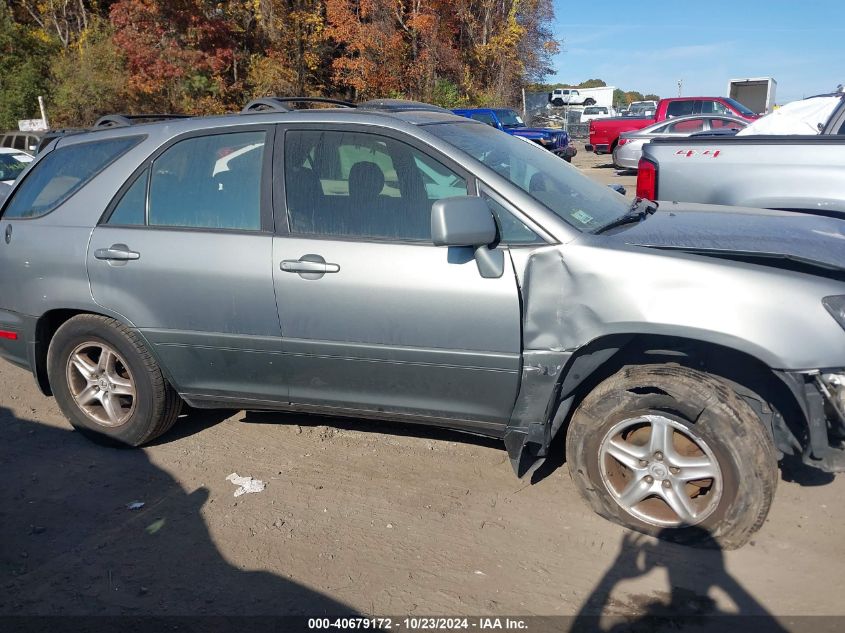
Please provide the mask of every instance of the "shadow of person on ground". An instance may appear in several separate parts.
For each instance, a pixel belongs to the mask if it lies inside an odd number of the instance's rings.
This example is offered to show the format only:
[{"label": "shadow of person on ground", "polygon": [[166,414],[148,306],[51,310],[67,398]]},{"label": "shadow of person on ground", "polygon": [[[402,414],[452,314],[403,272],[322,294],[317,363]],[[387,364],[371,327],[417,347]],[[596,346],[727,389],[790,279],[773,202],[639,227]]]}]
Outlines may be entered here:
[{"label": "shadow of person on ground", "polygon": [[[698,547],[677,544],[630,532],[623,537],[619,554],[582,606],[571,627],[570,633],[656,633],[664,631],[731,631],[781,633],[787,632],[773,617],[725,568],[723,551],[706,530],[694,527],[688,529],[691,537],[699,543]],[[651,573],[654,569],[665,569],[669,587],[668,596],[626,596],[624,601],[613,595],[618,583]],[[713,598],[720,595],[732,601],[733,607],[725,609]]]},{"label": "shadow of person on ground", "polygon": [[[0,572],[3,590],[0,594],[0,616],[45,615],[195,616],[200,615],[251,616],[304,615],[312,616],[352,614],[352,608],[318,592],[272,573],[242,570],[227,562],[218,550],[201,513],[210,495],[204,486],[188,493],[166,472],[152,464],[143,450],[115,450],[98,446],[77,433],[18,418],[8,408],[0,407],[0,469],[5,483],[0,488]],[[243,526],[243,541],[239,547],[284,561],[285,536],[272,526]],[[136,500],[145,502],[141,509],[129,510],[126,505]],[[237,507],[230,509],[236,522]],[[232,504],[234,500],[229,497],[221,503]]]}]

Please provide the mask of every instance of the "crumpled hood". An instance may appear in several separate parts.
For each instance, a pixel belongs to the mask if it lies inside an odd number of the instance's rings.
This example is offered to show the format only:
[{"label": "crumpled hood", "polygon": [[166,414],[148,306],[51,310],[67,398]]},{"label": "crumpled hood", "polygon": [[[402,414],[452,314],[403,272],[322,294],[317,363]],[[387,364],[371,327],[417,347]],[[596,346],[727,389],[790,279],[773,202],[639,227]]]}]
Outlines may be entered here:
[{"label": "crumpled hood", "polygon": [[680,250],[694,253],[782,258],[845,271],[845,220],[805,213],[723,206],[662,202],[657,212],[641,223],[624,228],[610,237],[626,244]]}]

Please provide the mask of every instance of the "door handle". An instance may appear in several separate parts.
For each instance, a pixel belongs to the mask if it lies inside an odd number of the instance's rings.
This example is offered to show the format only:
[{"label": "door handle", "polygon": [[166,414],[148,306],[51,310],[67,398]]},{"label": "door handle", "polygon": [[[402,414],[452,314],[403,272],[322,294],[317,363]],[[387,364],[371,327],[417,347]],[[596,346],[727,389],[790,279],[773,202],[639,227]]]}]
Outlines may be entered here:
[{"label": "door handle", "polygon": [[94,254],[95,258],[100,260],[115,261],[121,261],[138,260],[140,257],[140,253],[132,251],[124,244],[115,244],[108,248],[97,249]]},{"label": "door handle", "polygon": [[281,270],[286,272],[303,273],[335,273],[339,272],[340,268],[338,264],[306,260],[283,260],[280,266]]}]

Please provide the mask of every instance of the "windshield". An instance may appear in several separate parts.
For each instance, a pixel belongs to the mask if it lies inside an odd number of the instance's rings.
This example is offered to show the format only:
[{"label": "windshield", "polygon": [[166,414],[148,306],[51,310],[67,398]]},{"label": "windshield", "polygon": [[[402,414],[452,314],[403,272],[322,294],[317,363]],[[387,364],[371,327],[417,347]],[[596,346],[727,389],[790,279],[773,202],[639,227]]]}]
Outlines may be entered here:
[{"label": "windshield", "polygon": [[469,123],[452,123],[427,126],[427,130],[492,169],[537,200],[569,224],[582,231],[594,231],[626,213],[629,205],[625,198],[607,187],[594,182],[547,150],[484,125]]},{"label": "windshield", "polygon": [[747,107],[740,103],[734,99],[730,98],[725,98],[725,102],[731,105],[734,109],[740,113],[745,116],[756,116],[756,113],[755,113]]},{"label": "windshield", "polygon": [[524,123],[521,117],[520,117],[512,110],[497,110],[496,114],[503,126],[505,128],[524,127]]},{"label": "windshield", "polygon": [[0,181],[14,180],[25,168],[33,160],[31,156],[22,153],[18,154],[10,154],[4,153],[0,155]]}]

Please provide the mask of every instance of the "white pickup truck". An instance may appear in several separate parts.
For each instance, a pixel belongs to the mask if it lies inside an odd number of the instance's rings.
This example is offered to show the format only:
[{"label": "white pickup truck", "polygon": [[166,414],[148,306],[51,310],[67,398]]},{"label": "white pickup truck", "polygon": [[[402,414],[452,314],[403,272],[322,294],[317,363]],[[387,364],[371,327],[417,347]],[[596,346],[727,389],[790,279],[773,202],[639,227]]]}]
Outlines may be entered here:
[{"label": "white pickup truck", "polygon": [[818,134],[787,134],[739,135],[731,137],[695,136],[678,139],[658,139],[645,145],[638,170],[637,195],[647,199],[791,210],[845,218],[845,92],[812,98],[826,100],[834,96],[832,114],[817,124]]}]

